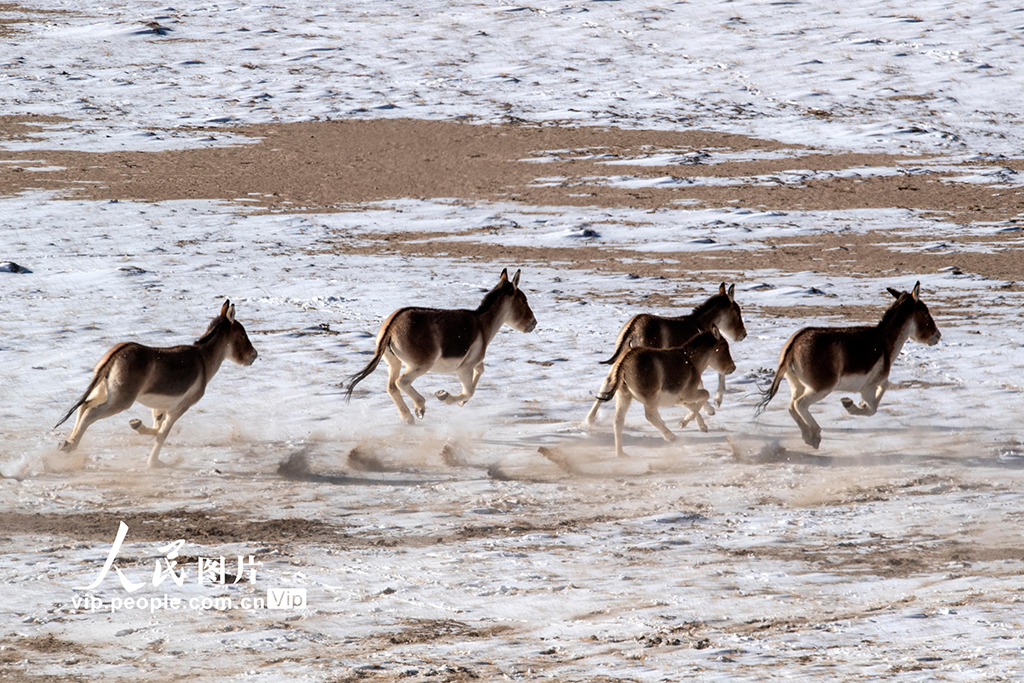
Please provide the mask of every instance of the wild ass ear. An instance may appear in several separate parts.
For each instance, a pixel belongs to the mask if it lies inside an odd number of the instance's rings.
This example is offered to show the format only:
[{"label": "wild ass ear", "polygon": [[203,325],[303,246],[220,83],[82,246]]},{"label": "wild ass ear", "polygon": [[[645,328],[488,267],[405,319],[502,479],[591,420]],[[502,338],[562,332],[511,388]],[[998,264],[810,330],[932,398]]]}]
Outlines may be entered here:
[{"label": "wild ass ear", "polygon": [[727,293],[726,286],[724,282],[723,281],[720,285],[719,292],[720,295],[726,295]]},{"label": "wild ass ear", "polygon": [[727,294],[730,301],[734,301],[734,298],[735,284],[731,284],[727,290]]},{"label": "wild ass ear", "polygon": [[718,327],[713,324],[710,331],[711,331],[713,335],[716,340],[721,340],[722,336]]},{"label": "wild ass ear", "polygon": [[504,268],[501,273],[499,280],[502,281],[508,281],[507,268]]},{"label": "wild ass ear", "polygon": [[920,280],[915,285],[911,293],[912,297],[915,302],[919,301],[920,285]]},{"label": "wild ass ear", "polygon": [[232,323],[235,321],[235,307],[232,303],[228,308],[227,313],[226,311],[226,316],[229,322]]},{"label": "wild ass ear", "polygon": [[512,283],[514,287],[518,288],[521,274],[521,269],[518,269],[514,275],[512,279]]},{"label": "wild ass ear", "polygon": [[889,287],[885,288],[893,297],[897,299],[900,297],[901,293],[897,290],[893,288]]},{"label": "wild ass ear", "polygon": [[226,299],[222,306],[220,313],[221,316],[226,316],[228,312],[230,305],[230,301]]}]

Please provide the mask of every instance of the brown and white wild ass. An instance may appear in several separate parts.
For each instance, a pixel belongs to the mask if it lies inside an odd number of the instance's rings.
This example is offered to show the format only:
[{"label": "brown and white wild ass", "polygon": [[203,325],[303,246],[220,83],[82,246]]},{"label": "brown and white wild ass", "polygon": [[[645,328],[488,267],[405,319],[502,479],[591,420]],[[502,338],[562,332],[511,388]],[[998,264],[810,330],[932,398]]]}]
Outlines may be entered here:
[{"label": "brown and white wild ass", "polygon": [[211,322],[205,334],[193,344],[162,348],[155,348],[132,342],[117,344],[106,353],[95,367],[92,380],[82,396],[54,427],[61,426],[78,408],[78,414],[71,437],[59,445],[60,451],[71,452],[77,448],[87,428],[96,421],[109,417],[130,408],[136,401],[152,409],[153,427],[145,427],[140,419],[132,419],[129,424],[138,433],[155,437],[155,442],[148,460],[149,467],[161,467],[167,464],[159,459],[159,454],[170,430],[178,419],[203,396],[207,385],[226,357],[241,365],[252,365],[258,354],[251,344],[243,326],[235,318],[235,306],[225,301],[218,316]]},{"label": "brown and white wild ass", "polygon": [[616,396],[614,430],[616,455],[625,456],[622,444],[622,434],[626,414],[634,398],[643,403],[647,420],[656,427],[667,441],[673,442],[676,438],[661,419],[658,407],[682,404],[690,409],[691,415],[680,424],[694,416],[701,431],[707,431],[707,427],[699,413],[700,409],[710,398],[710,393],[702,386],[701,375],[709,366],[721,374],[730,374],[736,367],[731,357],[728,342],[714,325],[710,330],[699,334],[680,347],[665,349],[644,347],[629,349],[613,366],[605,383],[609,388],[597,397],[598,401],[605,402]]},{"label": "brown and white wild ass", "polygon": [[[601,364],[612,365],[631,348],[645,347],[660,348],[680,347],[702,332],[708,331],[715,325],[730,341],[741,341],[747,336],[740,309],[734,298],[735,283],[727,288],[723,281],[717,293],[693,309],[691,313],[685,316],[667,317],[644,313],[632,317],[619,332],[613,356]],[[714,404],[720,407],[725,390],[725,374],[720,374]],[[584,420],[587,425],[593,425],[602,402],[597,399]],[[710,415],[715,413],[710,403],[706,403],[705,408]],[[608,385],[602,385],[601,394],[608,390]]]},{"label": "brown and white wild ass", "polygon": [[908,338],[929,345],[937,344],[941,335],[925,304],[920,299],[920,281],[909,293],[886,288],[896,299],[877,325],[834,328],[813,327],[801,329],[790,337],[780,353],[779,365],[771,385],[758,405],[756,415],[760,416],[777,392],[783,377],[789,382],[791,393],[789,412],[800,428],[804,441],[815,449],[821,444],[821,429],[809,411],[809,407],[834,391],[860,393],[863,400],[858,406],[850,398],[842,398],[842,404],[851,415],[874,415],[888,385],[888,378],[892,364]]},{"label": "brown and white wild ass", "polygon": [[410,307],[397,310],[384,321],[377,335],[375,355],[365,368],[351,377],[347,393],[350,398],[355,386],[374,371],[382,358],[387,362],[389,372],[387,390],[405,422],[413,425],[415,421],[401,395],[402,391],[412,399],[416,417],[424,418],[427,400],[412,387],[413,380],[428,372],[453,373],[458,376],[463,391],[455,396],[441,389],[434,396],[445,403],[464,405],[473,395],[484,369],[483,359],[488,345],[504,324],[522,332],[532,332],[537,323],[524,292],[519,288],[520,270],[510,280],[505,268],[497,284],[484,298],[476,310],[458,309],[454,310]]}]

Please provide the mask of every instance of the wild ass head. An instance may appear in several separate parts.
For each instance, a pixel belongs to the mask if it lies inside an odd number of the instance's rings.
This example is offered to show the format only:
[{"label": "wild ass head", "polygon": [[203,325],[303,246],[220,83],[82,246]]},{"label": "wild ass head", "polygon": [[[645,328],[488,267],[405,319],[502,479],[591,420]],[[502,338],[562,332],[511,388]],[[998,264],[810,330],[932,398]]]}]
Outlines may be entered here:
[{"label": "wild ass head", "polygon": [[747,334],[739,306],[734,299],[735,284],[731,285],[727,289],[724,281],[720,286],[716,301],[718,313],[715,319],[715,324],[727,338],[733,341],[742,341]]},{"label": "wild ass head", "polygon": [[733,373],[736,369],[736,365],[732,358],[728,342],[723,334],[719,330],[717,326],[712,326],[710,333],[713,337],[715,341],[710,353],[710,358],[709,367],[715,371],[725,375]]},{"label": "wild ass head", "polygon": [[736,367],[731,355],[728,341],[714,324],[711,329],[703,332],[694,337],[686,346],[688,355],[698,370],[708,367],[722,374],[730,374],[735,371]]},{"label": "wild ass head", "polygon": [[251,366],[259,355],[252,345],[242,324],[235,319],[235,306],[226,299],[222,306],[220,313],[210,324],[206,332],[197,343],[201,344],[212,340],[216,337],[226,337],[227,351],[227,357],[237,364]]},{"label": "wild ass head", "polygon": [[508,278],[507,269],[503,269],[500,278],[498,287],[511,292],[511,309],[505,323],[518,331],[529,333],[535,329],[537,321],[529,305],[526,295],[518,286],[522,270],[517,270],[511,280]]},{"label": "wild ass head", "polygon": [[942,336],[925,303],[920,300],[920,282],[918,281],[911,292],[901,292],[892,288],[886,290],[897,299],[895,306],[902,306],[913,307],[910,316],[912,327],[910,336],[914,341],[931,346],[937,344]]}]

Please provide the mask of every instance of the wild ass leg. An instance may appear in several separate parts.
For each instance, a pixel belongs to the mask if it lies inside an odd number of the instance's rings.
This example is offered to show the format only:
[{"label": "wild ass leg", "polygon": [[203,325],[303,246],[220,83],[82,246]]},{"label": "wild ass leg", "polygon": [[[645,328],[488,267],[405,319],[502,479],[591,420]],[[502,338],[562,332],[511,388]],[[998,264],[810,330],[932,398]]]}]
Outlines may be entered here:
[{"label": "wild ass leg", "polygon": [[183,460],[179,454],[170,464],[159,459],[159,454],[166,439],[171,429],[176,422],[188,409],[193,404],[187,404],[189,405],[166,412],[155,435],[155,440],[154,445],[148,460],[148,464],[150,468],[172,467],[178,464]]},{"label": "wild ass leg", "polygon": [[813,448],[818,448],[821,440],[821,428],[809,411],[809,407],[815,403],[821,400],[831,393],[832,388],[815,392],[809,391],[805,391],[795,403],[795,409],[807,427],[807,431],[804,435],[804,441]]},{"label": "wild ass leg", "polygon": [[800,429],[803,440],[807,443],[810,443],[811,436],[810,429],[797,409],[797,402],[803,394],[807,391],[807,387],[792,373],[787,373],[785,377],[789,384],[791,394],[791,398],[789,406],[789,413]]},{"label": "wild ass leg", "polygon": [[[725,376],[724,374],[718,373],[719,380],[718,387],[715,395],[714,404],[716,407],[720,407],[724,396],[726,383]],[[709,411],[708,414],[713,415],[714,411]],[[710,404],[708,404],[706,408],[710,408]]]},{"label": "wild ass leg", "polygon": [[429,366],[422,368],[416,368],[410,367],[398,378],[398,386],[404,393],[410,397],[413,402],[414,410],[416,417],[423,419],[425,414],[426,402],[425,397],[412,387],[412,382],[429,371]]},{"label": "wild ass leg", "polygon": [[678,437],[668,429],[661,417],[656,404],[644,404],[646,419],[660,431],[664,439],[669,442],[674,442]]},{"label": "wild ass leg", "polygon": [[[690,410],[689,414],[680,421],[680,428],[684,427],[691,420],[696,420],[698,428],[701,432],[707,432],[708,428],[700,413],[701,408],[709,408],[710,393],[702,388],[697,391],[697,399],[693,401],[680,402]],[[714,414],[713,409],[709,414]]]},{"label": "wild ass leg", "polygon": [[[691,420],[697,420],[698,428],[702,431],[707,431],[707,428],[700,414],[702,408],[709,416],[714,415],[716,411],[707,399],[702,402],[680,402],[691,410],[685,417],[680,420],[679,427],[684,428]],[[703,392],[704,395],[711,397],[704,387],[702,382],[699,387],[699,392]]]},{"label": "wild ass leg", "polygon": [[633,398],[622,386],[616,394],[616,399],[614,425],[614,434],[616,453],[617,457],[626,457],[622,444],[622,434],[626,415]]},{"label": "wild ass leg", "polygon": [[61,442],[58,449],[65,452],[72,452],[77,448],[83,435],[90,425],[97,421],[119,413],[129,408],[134,402],[134,397],[119,399],[109,393],[105,386],[103,390],[96,398],[89,399],[79,408],[72,433],[68,440]]},{"label": "wild ass leg", "polygon": [[129,424],[131,428],[141,435],[155,436],[159,432],[160,424],[166,414],[163,410],[152,409],[153,425],[152,429],[144,426],[141,420],[137,419],[130,420]]},{"label": "wild ass leg", "polygon": [[[716,410],[712,403],[708,400],[703,403],[702,407],[705,412],[709,416],[715,415]],[[710,394],[706,391],[702,380],[698,385],[698,390],[707,393],[710,399]],[[720,390],[724,385],[720,380]],[[692,419],[688,415],[687,420]]]},{"label": "wild ass leg", "polygon": [[476,387],[484,370],[484,365],[482,362],[471,368],[460,368],[458,375],[462,389],[462,393],[458,395],[453,396],[444,390],[440,390],[435,393],[436,398],[449,405],[457,404],[461,406],[465,404],[475,393]]},{"label": "wild ass leg", "polygon": [[864,401],[857,407],[852,400],[848,398],[841,399],[843,405],[851,415],[866,416],[874,415],[877,410],[879,403],[887,388],[888,384],[888,380],[884,380],[878,384],[866,386],[862,391],[861,395]]},{"label": "wild ass leg", "polygon": [[389,377],[388,375],[387,391],[398,409],[402,420],[408,424],[414,424],[415,420],[405,403],[403,399],[398,385],[398,381],[401,374],[402,363],[398,357],[389,350],[384,353],[384,358],[388,365]]}]

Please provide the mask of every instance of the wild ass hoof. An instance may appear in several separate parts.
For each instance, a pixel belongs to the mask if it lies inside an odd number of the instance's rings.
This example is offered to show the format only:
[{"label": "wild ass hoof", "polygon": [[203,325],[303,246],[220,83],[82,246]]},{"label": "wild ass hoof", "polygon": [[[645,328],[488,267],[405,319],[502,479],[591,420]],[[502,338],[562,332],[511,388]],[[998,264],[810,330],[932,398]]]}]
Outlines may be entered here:
[{"label": "wild ass hoof", "polygon": [[821,440],[821,433],[806,435],[804,438],[805,443],[815,449],[819,448]]},{"label": "wild ass hoof", "polygon": [[138,431],[143,426],[143,422],[138,418],[129,420],[129,426],[134,430]]},{"label": "wild ass hoof", "polygon": [[699,424],[698,422],[698,427],[701,432],[704,433],[708,432],[708,428],[706,424],[702,422],[700,422]]},{"label": "wild ass hoof", "polygon": [[425,415],[425,411],[426,407],[425,406],[419,406],[414,408],[414,413],[417,418],[422,420]]},{"label": "wild ass hoof", "polygon": [[439,390],[435,392],[435,396],[438,400],[443,402],[448,403],[450,397],[450,393],[445,390]]},{"label": "wild ass hoof", "polygon": [[[709,402],[704,402],[703,408],[708,416],[712,416],[716,414],[715,407]],[[720,401],[717,401],[718,405],[720,405]]]},{"label": "wild ass hoof", "polygon": [[864,410],[863,408],[857,406],[853,400],[849,398],[842,398],[841,402],[843,406],[850,414],[854,415],[858,415],[863,414]]},{"label": "wild ass hoof", "polygon": [[[714,400],[714,403],[716,407],[720,407],[724,398],[721,396],[716,396]],[[714,414],[710,412],[709,412],[708,414]]]},{"label": "wild ass hoof", "polygon": [[662,435],[664,440],[671,443],[671,442],[675,442],[677,440],[677,436],[673,433],[669,432]]},{"label": "wild ass hoof", "polygon": [[158,458],[156,459],[151,459],[148,464],[150,468],[156,469],[167,468],[172,468],[180,464],[184,459],[180,456],[176,456],[172,461],[168,462],[163,461]]},{"label": "wild ass hoof", "polygon": [[62,452],[71,452],[75,450],[76,446],[77,445],[65,440],[58,445],[58,450]]}]

